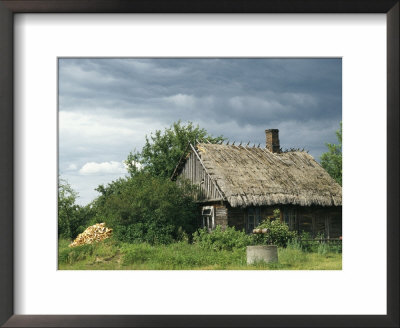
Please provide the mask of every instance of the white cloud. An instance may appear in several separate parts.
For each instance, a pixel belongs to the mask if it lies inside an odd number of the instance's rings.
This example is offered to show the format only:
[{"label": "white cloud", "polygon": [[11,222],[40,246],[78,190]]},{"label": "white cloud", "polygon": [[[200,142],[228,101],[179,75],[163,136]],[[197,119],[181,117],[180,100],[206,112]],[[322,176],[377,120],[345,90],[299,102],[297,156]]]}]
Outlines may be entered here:
[{"label": "white cloud", "polygon": [[78,172],[82,175],[90,175],[117,174],[121,174],[126,173],[126,169],[123,163],[121,162],[113,161],[109,161],[111,162],[104,162],[100,163],[94,162],[89,162],[84,165],[83,166]]}]

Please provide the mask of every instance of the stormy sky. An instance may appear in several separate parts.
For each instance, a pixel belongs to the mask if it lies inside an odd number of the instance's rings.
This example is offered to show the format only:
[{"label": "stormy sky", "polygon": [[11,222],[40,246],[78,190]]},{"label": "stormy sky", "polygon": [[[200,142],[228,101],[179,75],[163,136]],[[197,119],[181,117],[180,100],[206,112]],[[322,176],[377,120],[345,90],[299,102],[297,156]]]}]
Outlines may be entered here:
[{"label": "stormy sky", "polygon": [[321,154],[326,151],[325,142],[337,143],[335,133],[342,118],[342,59],[204,59],[159,59],[134,59],[126,58],[104,59],[60,58],[59,63],[59,173],[61,178],[66,179],[79,194],[78,203],[83,205],[93,200],[98,194],[94,189],[100,184],[105,184],[127,174],[123,162],[131,150],[141,150],[146,136],[158,129],[162,130],[178,120],[190,121],[203,128],[213,135],[222,135],[232,141],[257,143],[265,146],[265,128],[278,128],[282,148],[303,147],[318,161]]}]

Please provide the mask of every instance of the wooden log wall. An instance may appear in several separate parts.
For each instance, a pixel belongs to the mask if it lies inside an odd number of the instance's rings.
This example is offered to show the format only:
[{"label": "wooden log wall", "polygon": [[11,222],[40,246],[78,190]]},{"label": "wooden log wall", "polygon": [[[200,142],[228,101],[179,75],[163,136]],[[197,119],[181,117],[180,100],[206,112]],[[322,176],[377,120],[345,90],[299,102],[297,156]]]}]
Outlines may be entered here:
[{"label": "wooden log wall", "polygon": [[338,210],[334,210],[330,212],[330,225],[331,223],[330,230],[330,238],[337,238],[341,236],[342,236],[342,213],[341,208],[340,206],[340,211]]},{"label": "wooden log wall", "polygon": [[[229,206],[227,206],[228,214],[228,224],[229,226],[233,226],[238,230],[243,230],[241,229],[247,230],[247,221],[249,213],[249,209],[248,207],[244,208],[238,207],[234,208]],[[260,217],[261,221],[265,220],[266,218],[274,216],[273,215],[273,211],[279,207],[273,206],[261,206],[260,209]]]},{"label": "wooden log wall", "polygon": [[196,156],[192,151],[187,159],[183,168],[179,176],[189,180],[193,185],[197,185],[199,188],[199,192],[197,196],[197,200],[220,200],[221,198],[220,194],[218,190],[208,174],[207,173]]},{"label": "wooden log wall", "polygon": [[228,205],[227,207],[228,213],[228,225],[230,226],[234,226],[237,230],[241,230],[246,229],[246,222],[245,224],[246,214],[245,209],[243,208],[238,207],[234,208]]},{"label": "wooden log wall", "polygon": [[279,207],[275,206],[262,206],[261,209],[261,217],[262,221],[268,218],[272,218],[274,214],[273,211],[277,209],[279,209]]},{"label": "wooden log wall", "polygon": [[215,226],[220,225],[224,231],[228,225],[228,210],[226,206],[227,205],[220,204],[216,204],[215,206],[214,204],[215,218]]},{"label": "wooden log wall", "polygon": [[282,208],[284,221],[288,212],[296,213],[296,219],[295,226],[290,229],[296,230],[300,233],[304,231],[308,233],[313,237],[315,237],[322,234],[325,238],[337,238],[342,236],[342,207],[323,207],[311,206],[307,207],[293,206],[284,206]]},{"label": "wooden log wall", "polygon": [[[282,219],[285,220],[285,211],[291,210],[292,216],[295,212],[295,221],[292,228],[300,233],[304,231],[309,233],[313,238],[321,234],[326,238],[337,238],[342,236],[342,207],[314,207],[284,206],[280,208],[282,215]],[[240,207],[234,208],[225,203],[214,204],[215,214],[215,221],[216,225],[221,225],[222,227],[233,226],[238,230],[246,230],[247,228],[248,208],[242,208]],[[273,216],[273,211],[278,208],[275,206],[260,206],[261,220],[265,219]]]}]

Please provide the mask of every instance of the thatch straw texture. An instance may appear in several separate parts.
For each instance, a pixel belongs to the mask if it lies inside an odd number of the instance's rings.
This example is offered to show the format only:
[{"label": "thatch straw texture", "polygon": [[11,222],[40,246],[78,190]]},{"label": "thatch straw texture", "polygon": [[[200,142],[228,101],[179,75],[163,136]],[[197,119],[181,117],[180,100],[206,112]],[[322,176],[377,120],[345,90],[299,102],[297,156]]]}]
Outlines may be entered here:
[{"label": "thatch straw texture", "polygon": [[311,155],[305,152],[272,153],[268,149],[218,144],[206,144],[202,143],[197,145],[196,150],[211,178],[215,181],[229,203],[233,207],[287,204],[306,206],[314,205],[323,206],[342,206],[342,189],[314,159]]}]

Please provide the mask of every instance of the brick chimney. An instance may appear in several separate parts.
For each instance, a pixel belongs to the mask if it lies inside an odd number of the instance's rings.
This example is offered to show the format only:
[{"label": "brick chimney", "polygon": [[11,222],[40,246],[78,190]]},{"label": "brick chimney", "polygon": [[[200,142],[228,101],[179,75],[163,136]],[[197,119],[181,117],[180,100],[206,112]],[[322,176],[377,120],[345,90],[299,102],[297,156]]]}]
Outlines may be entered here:
[{"label": "brick chimney", "polygon": [[274,153],[278,153],[280,149],[279,134],[279,130],[277,129],[267,129],[266,131],[265,129],[266,137],[266,148],[272,152]]}]

